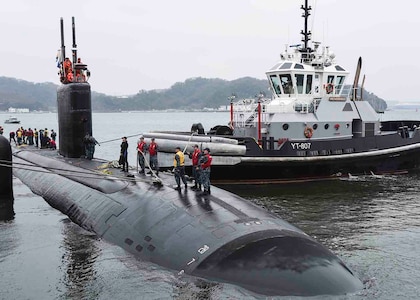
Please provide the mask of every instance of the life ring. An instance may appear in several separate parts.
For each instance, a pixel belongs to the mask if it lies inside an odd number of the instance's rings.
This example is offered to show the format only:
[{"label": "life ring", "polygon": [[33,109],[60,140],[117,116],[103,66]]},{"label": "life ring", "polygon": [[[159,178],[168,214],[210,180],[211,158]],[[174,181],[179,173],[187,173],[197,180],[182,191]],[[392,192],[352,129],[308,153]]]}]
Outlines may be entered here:
[{"label": "life ring", "polygon": [[305,126],[304,133],[304,134],[306,138],[311,138],[313,134],[313,128],[307,126],[306,128]]},{"label": "life ring", "polygon": [[326,89],[327,94],[329,94],[333,93],[334,85],[331,83],[329,83],[327,84],[325,89]]},{"label": "life ring", "polygon": [[285,138],[279,138],[277,142],[279,147],[283,144],[289,139]]}]

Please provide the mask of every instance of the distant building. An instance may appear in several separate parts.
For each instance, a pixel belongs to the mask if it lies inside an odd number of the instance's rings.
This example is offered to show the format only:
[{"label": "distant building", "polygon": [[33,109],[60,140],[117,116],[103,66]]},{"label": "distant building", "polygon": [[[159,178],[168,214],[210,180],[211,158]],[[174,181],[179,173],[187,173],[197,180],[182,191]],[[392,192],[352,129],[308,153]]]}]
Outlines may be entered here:
[{"label": "distant building", "polygon": [[29,113],[29,109],[27,108],[17,108],[9,107],[8,112],[11,113]]}]

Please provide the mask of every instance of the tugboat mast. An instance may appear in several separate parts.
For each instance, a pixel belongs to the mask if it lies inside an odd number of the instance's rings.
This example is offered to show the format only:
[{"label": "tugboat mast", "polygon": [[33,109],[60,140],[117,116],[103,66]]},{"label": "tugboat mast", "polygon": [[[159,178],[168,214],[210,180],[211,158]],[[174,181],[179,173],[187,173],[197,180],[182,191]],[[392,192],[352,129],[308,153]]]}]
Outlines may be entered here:
[{"label": "tugboat mast", "polygon": [[310,10],[312,10],[312,9],[308,4],[308,0],[305,0],[305,6],[302,5],[301,8],[304,11],[302,17],[304,17],[304,30],[301,31],[302,36],[303,34],[302,42],[304,42],[304,46],[300,51],[302,54],[302,59],[303,61],[307,61],[310,57],[310,55],[309,55],[312,51],[312,49],[308,47],[308,43],[310,40],[311,33],[308,29],[308,18],[310,15]]}]

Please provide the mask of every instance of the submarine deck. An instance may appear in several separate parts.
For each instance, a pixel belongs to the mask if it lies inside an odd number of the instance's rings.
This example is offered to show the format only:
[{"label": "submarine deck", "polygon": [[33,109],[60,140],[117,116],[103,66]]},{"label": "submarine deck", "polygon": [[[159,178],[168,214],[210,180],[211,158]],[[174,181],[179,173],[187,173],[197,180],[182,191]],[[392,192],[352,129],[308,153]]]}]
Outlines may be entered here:
[{"label": "submarine deck", "polygon": [[[183,208],[190,214],[194,216],[198,216],[205,213],[212,213],[225,211],[230,213],[236,217],[235,223],[250,222],[258,222],[259,218],[267,218],[267,213],[265,210],[260,216],[256,215],[255,205],[248,203],[244,208],[244,203],[240,197],[213,186],[211,188],[211,195],[201,195],[201,193],[190,189],[191,185],[191,179],[187,176],[189,189],[184,188],[180,191],[175,190],[176,185],[173,173],[167,171],[159,172],[159,176],[152,174],[138,174],[135,168],[130,168],[128,172],[123,172],[116,162],[95,158],[91,160],[83,158],[69,158],[61,156],[57,150],[45,149],[33,149],[26,147],[14,147],[13,152],[13,156],[24,160],[25,162],[15,163],[15,168],[33,168],[34,172],[42,168],[73,180],[106,194],[111,194],[123,190],[127,187],[137,185],[142,191],[157,190],[165,194],[165,199],[170,201],[177,207]],[[131,201],[129,199],[124,205],[130,206]],[[37,156],[33,158],[32,153],[37,154]],[[289,224],[284,222],[285,228]],[[26,163],[31,162],[31,167]],[[225,215],[220,219],[225,219]]]}]

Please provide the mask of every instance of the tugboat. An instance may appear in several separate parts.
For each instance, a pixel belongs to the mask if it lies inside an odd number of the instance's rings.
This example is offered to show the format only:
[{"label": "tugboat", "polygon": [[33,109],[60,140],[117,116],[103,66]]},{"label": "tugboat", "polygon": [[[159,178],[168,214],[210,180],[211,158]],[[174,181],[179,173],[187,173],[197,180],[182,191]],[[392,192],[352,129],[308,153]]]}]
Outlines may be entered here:
[{"label": "tugboat", "polygon": [[9,118],[5,120],[5,123],[8,124],[19,124],[20,122],[21,121],[17,119],[19,118],[12,116],[9,117]]},{"label": "tugboat", "polygon": [[311,34],[307,26],[311,8],[306,0],[303,7],[304,28],[301,32],[303,45],[288,46],[280,56],[280,60],[266,72],[272,97],[267,99],[262,96],[257,99],[242,100],[235,102],[231,99],[230,119],[229,126],[216,126],[205,134],[201,126],[193,125],[191,132],[178,133],[170,132],[151,132],[144,134],[146,138],[155,137],[161,152],[173,153],[175,144],[183,146],[189,152],[195,143],[202,148],[210,147],[213,158],[211,181],[218,184],[273,183],[335,179],[350,175],[404,173],[419,166],[420,158],[420,141],[419,122],[406,122],[396,121],[383,127],[378,115],[368,101],[364,100],[361,92],[365,81],[359,86],[362,61],[359,57],[353,85],[344,85],[350,73],[341,65],[336,62],[335,55],[328,47],[321,47],[321,43],[313,42],[310,46]]},{"label": "tugboat", "polygon": [[[62,18],[61,27],[60,80],[62,84],[57,91],[57,105],[60,140],[58,150],[40,149],[31,146],[13,149],[13,174],[35,193],[43,197],[50,205],[69,217],[74,223],[104,239],[121,247],[140,259],[151,262],[175,271],[178,276],[191,275],[218,282],[227,282],[264,295],[293,295],[306,296],[354,293],[363,288],[363,284],[343,262],[329,250],[297,228],[271,213],[232,193],[212,186],[212,193],[205,196],[188,188],[188,184],[180,191],[173,189],[174,179],[172,173],[160,172],[158,177],[152,170],[152,177],[144,174],[121,173],[119,168],[111,168],[107,161],[85,155],[84,135],[92,136],[91,95],[87,65],[78,62],[75,38],[75,26],[73,17],[73,41],[72,54],[73,62],[66,60]],[[8,157],[10,150],[6,149],[1,157]],[[4,172],[2,178],[11,178],[11,174]],[[1,143],[11,147],[4,137]]]}]

